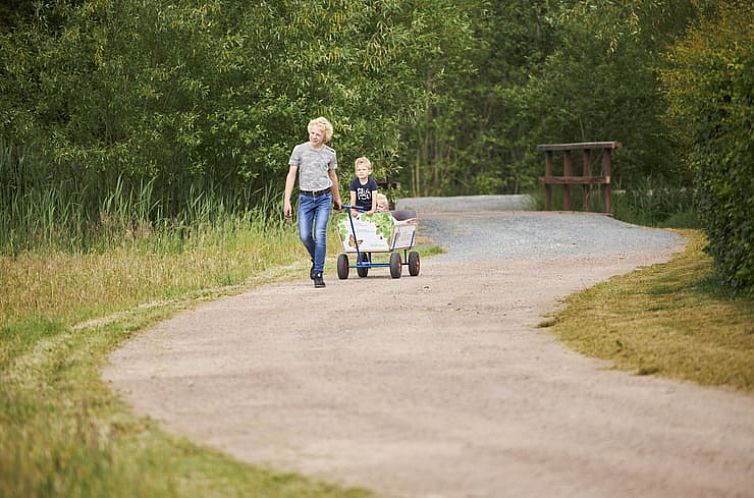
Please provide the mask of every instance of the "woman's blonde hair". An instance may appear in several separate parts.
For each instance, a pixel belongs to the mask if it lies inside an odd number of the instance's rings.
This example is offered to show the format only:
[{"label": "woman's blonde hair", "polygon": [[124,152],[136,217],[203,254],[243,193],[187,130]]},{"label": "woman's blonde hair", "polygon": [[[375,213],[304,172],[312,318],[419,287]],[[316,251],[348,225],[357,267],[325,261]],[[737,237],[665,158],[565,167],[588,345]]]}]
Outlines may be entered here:
[{"label": "woman's blonde hair", "polygon": [[359,165],[363,164],[367,166],[370,172],[372,171],[372,166],[371,161],[367,158],[363,156],[358,158],[355,161],[354,168],[358,167]]},{"label": "woman's blonde hair", "polygon": [[331,123],[326,118],[322,117],[317,118],[313,119],[308,123],[307,130],[311,131],[312,127],[317,126],[324,134],[324,141],[325,143],[329,142],[332,137],[333,133],[333,127]]}]

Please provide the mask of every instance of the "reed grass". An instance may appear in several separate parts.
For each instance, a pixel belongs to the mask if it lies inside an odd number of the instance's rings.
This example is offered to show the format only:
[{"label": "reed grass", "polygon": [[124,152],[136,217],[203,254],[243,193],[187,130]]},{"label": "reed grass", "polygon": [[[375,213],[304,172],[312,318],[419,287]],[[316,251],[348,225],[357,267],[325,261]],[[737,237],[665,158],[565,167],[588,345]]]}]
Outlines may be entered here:
[{"label": "reed grass", "polygon": [[200,177],[185,176],[179,185],[161,178],[120,175],[110,179],[107,174],[94,171],[48,167],[49,158],[40,155],[41,147],[12,145],[0,136],[0,255],[18,255],[25,251],[76,252],[107,251],[114,247],[154,242],[165,250],[180,250],[197,235],[227,233],[261,216],[267,219],[281,221],[273,213],[279,211],[277,205],[282,193],[273,186],[258,191],[242,185],[229,187]]},{"label": "reed grass", "polygon": [[33,157],[0,141],[0,362],[0,496],[17,498],[172,497],[357,497],[369,495],[365,491],[335,487],[295,475],[247,466],[223,455],[163,433],[153,422],[135,415],[100,381],[99,368],[107,354],[144,328],[198,302],[238,292],[263,282],[308,274],[308,262],[293,225],[270,213],[279,212],[278,191],[224,193],[211,186],[191,185],[179,199],[157,191],[154,181],[132,182],[123,177],[103,185],[44,177]]},{"label": "reed grass", "polygon": [[636,186],[614,195],[615,217],[630,223],[667,228],[700,228],[701,224],[696,209],[693,189],[670,185],[664,181],[655,180],[651,178],[646,178]]},{"label": "reed grass", "polygon": [[293,475],[248,466],[216,452],[164,434],[151,421],[132,414],[101,382],[98,369],[107,354],[141,329],[197,302],[241,291],[261,282],[307,273],[308,265],[293,225],[269,220],[259,212],[223,222],[185,226],[185,235],[147,230],[139,237],[102,247],[87,252],[48,248],[0,257],[0,428],[0,496],[27,497],[235,497],[258,496],[285,497],[367,497],[367,491],[335,487]]}]

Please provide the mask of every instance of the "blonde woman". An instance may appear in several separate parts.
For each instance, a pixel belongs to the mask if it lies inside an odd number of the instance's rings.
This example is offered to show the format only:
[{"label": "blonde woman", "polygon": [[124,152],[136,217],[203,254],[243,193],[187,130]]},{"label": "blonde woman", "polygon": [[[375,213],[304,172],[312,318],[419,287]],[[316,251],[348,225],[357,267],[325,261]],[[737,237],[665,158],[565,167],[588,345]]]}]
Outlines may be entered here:
[{"label": "blonde woman", "polygon": [[289,219],[292,215],[291,197],[298,173],[299,190],[298,205],[298,225],[299,237],[310,256],[311,262],[310,277],[314,282],[315,288],[324,288],[326,285],[323,278],[326,253],[326,241],[327,227],[333,202],[338,210],[342,208],[337,172],[337,162],[336,151],[325,144],[332,138],[333,130],[332,124],[325,117],[319,117],[310,121],[307,127],[309,138],[307,142],[295,146],[289,160],[289,170],[286,178],[283,204],[284,216]]}]

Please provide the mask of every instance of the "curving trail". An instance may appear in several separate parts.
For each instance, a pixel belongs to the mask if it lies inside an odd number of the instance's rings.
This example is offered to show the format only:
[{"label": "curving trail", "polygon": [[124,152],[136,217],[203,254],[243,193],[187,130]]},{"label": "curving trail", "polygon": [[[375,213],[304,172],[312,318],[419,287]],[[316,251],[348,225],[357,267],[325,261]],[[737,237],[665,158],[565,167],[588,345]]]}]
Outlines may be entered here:
[{"label": "curving trail", "polygon": [[754,397],[712,388],[612,371],[604,364],[569,351],[534,325],[566,295],[637,267],[667,260],[684,242],[673,233],[637,228],[600,215],[509,212],[424,214],[419,227],[449,248],[447,255],[423,260],[421,275],[391,280],[386,270],[374,269],[366,279],[337,280],[331,266],[325,290],[315,290],[308,278],[271,285],[206,305],[160,324],[113,354],[102,376],[131,403],[136,411],[160,420],[166,430],[214,447],[254,464],[296,471],[332,482],[369,488],[385,496],[420,497],[754,497]]}]

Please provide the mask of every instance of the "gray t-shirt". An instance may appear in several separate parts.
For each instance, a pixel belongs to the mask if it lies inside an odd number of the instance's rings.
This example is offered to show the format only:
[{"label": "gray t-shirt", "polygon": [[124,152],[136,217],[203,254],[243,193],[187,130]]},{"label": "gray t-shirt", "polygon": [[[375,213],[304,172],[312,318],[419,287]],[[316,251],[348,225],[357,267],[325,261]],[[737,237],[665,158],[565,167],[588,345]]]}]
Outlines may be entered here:
[{"label": "gray t-shirt", "polygon": [[324,144],[319,150],[313,149],[308,142],[295,146],[289,160],[289,165],[294,166],[298,168],[299,189],[305,191],[315,191],[327,189],[333,185],[327,171],[337,169],[337,162],[336,153],[334,149]]}]

